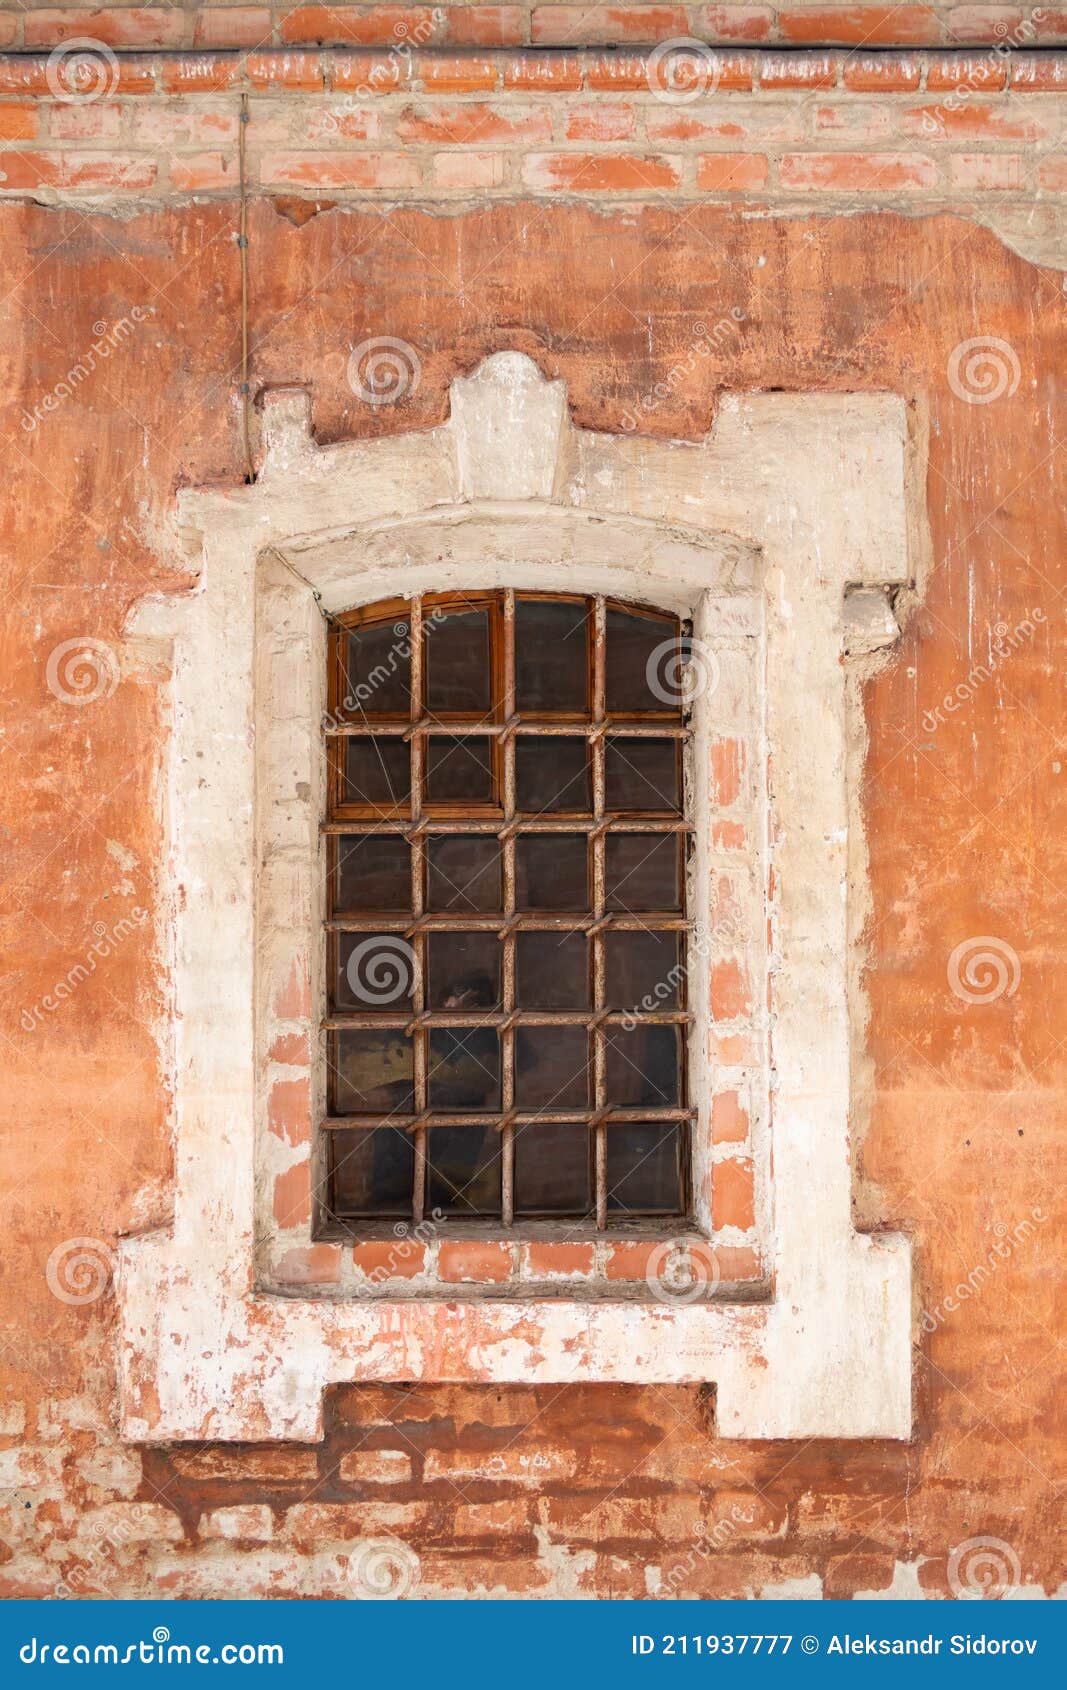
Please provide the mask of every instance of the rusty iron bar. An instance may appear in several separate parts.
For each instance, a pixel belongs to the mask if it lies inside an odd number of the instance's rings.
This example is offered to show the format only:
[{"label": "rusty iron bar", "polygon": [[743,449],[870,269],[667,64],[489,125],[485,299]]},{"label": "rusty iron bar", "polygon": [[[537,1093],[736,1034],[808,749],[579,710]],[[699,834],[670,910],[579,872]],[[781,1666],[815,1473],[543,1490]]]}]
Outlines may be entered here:
[{"label": "rusty iron bar", "polygon": [[379,721],[328,722],[323,730],[330,740],[348,737],[393,737],[410,740],[436,734],[449,738],[476,737],[496,737],[504,740],[520,735],[586,738],[591,744],[601,741],[609,733],[621,738],[686,738],[691,730],[673,716],[660,723],[635,722],[621,718],[605,718],[592,728],[588,723],[526,718],[512,715],[500,722],[451,721],[435,716],[408,723]]},{"label": "rusty iron bar", "polygon": [[515,1105],[516,947],[513,924],[516,910],[516,854],[514,820],[516,807],[515,722],[516,697],[515,678],[515,594],[510,590],[505,593],[503,624],[504,641],[503,696],[504,733],[502,739],[504,825],[500,834],[504,921],[502,944],[501,975],[504,1018],[501,1024],[500,1046],[503,1118],[500,1129],[502,1224],[512,1225],[514,1217],[514,1129],[512,1121]]},{"label": "rusty iron bar", "polygon": [[505,1010],[480,1012],[461,1010],[420,1011],[416,1016],[382,1010],[336,1012],[323,1018],[322,1026],[328,1030],[401,1030],[408,1034],[438,1029],[457,1031],[493,1028],[505,1032],[516,1027],[584,1026],[595,1032],[603,1025],[688,1025],[693,1019],[693,1013],[685,1009],[626,1012],[606,1009],[587,1011]]},{"label": "rusty iron bar", "polygon": [[335,1132],[345,1130],[373,1130],[388,1127],[407,1132],[424,1130],[429,1127],[460,1127],[501,1129],[508,1121],[512,1126],[545,1125],[581,1125],[596,1133],[626,1123],[686,1122],[695,1118],[696,1110],[677,1108],[609,1108],[598,1112],[569,1110],[523,1111],[515,1108],[507,1113],[470,1111],[462,1112],[429,1110],[421,1114],[326,1116],[320,1123],[324,1130]]},{"label": "rusty iron bar", "polygon": [[[605,790],[606,673],[606,599],[598,594],[594,601],[594,619],[592,713],[594,730],[589,739],[592,767],[593,808],[594,824],[590,832],[592,855],[592,919],[589,930],[592,948],[593,1008],[596,1017],[602,1015],[606,1007],[606,964],[602,924],[606,905]],[[602,1022],[595,1020],[593,1026],[593,1095],[595,1118],[595,1204],[597,1229],[602,1232],[607,1226],[606,1129],[603,1118],[606,1105],[606,1044]]]},{"label": "rusty iron bar", "polygon": [[400,933],[407,936],[422,932],[476,931],[505,932],[564,932],[568,933],[623,932],[690,931],[694,923],[688,918],[677,914],[650,912],[643,915],[625,914],[607,914],[598,922],[591,917],[572,915],[549,916],[545,915],[516,916],[505,928],[499,915],[488,914],[452,915],[428,912],[413,923],[409,917],[399,915],[332,917],[326,923],[326,931],[353,932],[372,931]]},{"label": "rusty iron bar", "polygon": [[[429,1031],[423,1023],[428,1011],[426,930],[421,921],[425,911],[425,836],[418,830],[421,814],[426,741],[418,734],[410,741],[410,814],[415,827],[412,838],[411,883],[412,914],[416,917],[410,937],[413,941],[414,975],[413,1002],[417,1024],[412,1036],[413,1082],[417,1117],[426,1117],[429,1100]],[[424,658],[422,632],[422,597],[416,593],[410,601],[409,629],[410,657],[410,713],[413,724],[419,720],[424,689]],[[414,1224],[420,1223],[425,1214],[427,1173],[427,1135],[425,1125],[418,1125],[414,1134],[414,1158],[412,1208]]]},{"label": "rusty iron bar", "polygon": [[[368,814],[353,815],[350,819],[331,819],[320,824],[320,831],[325,834],[341,834],[371,837],[387,835],[407,837],[412,840],[427,835],[481,834],[502,838],[508,824],[502,825],[500,816],[484,819],[474,816],[461,818],[436,816],[428,812],[415,823],[406,820],[382,820]],[[685,834],[694,832],[694,824],[687,821],[654,815],[621,817],[613,815],[597,819],[584,813],[557,819],[524,818],[516,824],[522,833],[593,834],[600,828],[613,834]]]}]

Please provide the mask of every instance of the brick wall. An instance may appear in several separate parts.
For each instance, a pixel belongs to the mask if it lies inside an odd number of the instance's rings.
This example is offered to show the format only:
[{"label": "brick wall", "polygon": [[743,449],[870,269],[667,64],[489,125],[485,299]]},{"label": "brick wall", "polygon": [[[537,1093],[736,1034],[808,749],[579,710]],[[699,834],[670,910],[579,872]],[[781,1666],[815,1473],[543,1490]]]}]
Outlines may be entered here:
[{"label": "brick wall", "polygon": [[846,195],[873,203],[983,205],[1061,197],[1067,190],[1067,60],[1048,53],[966,55],[708,52],[705,91],[679,102],[664,98],[648,55],[637,53],[390,55],[299,52],[180,58],[126,57],[104,72],[107,80],[93,99],[55,99],[45,59],[10,59],[0,67],[0,194],[54,187],[80,196],[233,195],[238,185],[239,93],[249,93],[248,189],[308,197],[429,196],[435,200],[557,194],[685,199],[756,197],[761,203],[816,196],[830,207]]},{"label": "brick wall", "polygon": [[32,50],[86,37],[121,48],[220,49],[268,46],[389,45],[404,37],[436,46],[501,46],[642,45],[685,37],[711,42],[777,46],[837,43],[860,46],[972,46],[1014,37],[1018,44],[1063,42],[1067,37],[1067,9],[993,4],[945,5],[828,4],[768,5],[641,4],[610,6],[559,4],[470,4],[465,0],[443,0],[437,5],[344,4],[300,7],[214,4],[179,6],[129,4],[104,7],[60,7],[34,0],[0,0],[0,47]]},{"label": "brick wall", "polygon": [[[1053,1248],[1065,1221],[1054,1159],[1064,1143],[1062,730],[1064,499],[1054,441],[1064,435],[1062,274],[1024,258],[982,224],[1055,217],[1065,185],[1063,59],[1050,52],[761,52],[737,44],[705,59],[715,86],[678,105],[656,98],[640,51],[481,51],[530,12],[451,6],[432,54],[319,49],[337,26],[266,8],[82,13],[2,7],[0,79],[0,287],[5,303],[5,382],[0,398],[0,539],[5,560],[5,948],[15,960],[0,997],[10,1116],[0,1149],[0,1594],[353,1595],[361,1544],[388,1537],[415,1594],[731,1595],[778,1589],[952,1593],[953,1552],[981,1535],[999,1538],[1022,1586],[1057,1584],[1054,1474],[1063,1421],[1053,1362],[1062,1306]],[[248,92],[250,384],[308,386],[321,440],[423,428],[442,420],[450,381],[494,350],[517,347],[566,384],[579,426],[696,439],[709,429],[720,392],[780,388],[903,393],[930,437],[928,589],[890,667],[864,689],[863,802],[874,899],[866,934],[870,1014],[856,1075],[856,1215],[862,1227],[901,1226],[913,1235],[917,1273],[915,1438],[908,1444],[737,1444],[716,1437],[713,1395],[700,1388],[348,1388],[332,1393],[321,1447],[133,1447],[115,1434],[115,1237],[167,1221],[171,1181],[166,1081],[167,953],[149,920],[114,940],[120,915],[154,908],[160,829],[155,780],[166,717],[163,662],[120,668],[124,616],[146,589],[174,587],[157,545],[180,485],[241,482],[240,263],[235,243],[240,94]],[[869,28],[869,8],[814,26],[817,8],[634,8],[633,30],[788,43],[798,14],[826,40]],[[351,346],[381,333],[418,347],[422,383],[391,408],[362,405],[345,376]],[[882,23],[878,40],[980,40],[1023,15],[1004,8],[906,8]],[[65,29],[163,52],[105,54],[95,98],[69,100],[47,58]],[[949,960],[973,935],[994,935],[1018,963],[1018,983],[985,1002],[951,987]],[[57,697],[48,663],[72,639],[115,664],[90,706]],[[1009,359],[992,399],[950,379],[953,356],[977,339]],[[69,396],[70,372],[89,344],[137,306],[137,326]],[[52,1012],[35,1009],[104,928],[113,939]],[[713,1122],[720,1145],[745,1142],[745,1097],[723,1092]],[[736,312],[741,329],[686,366],[696,326]],[[346,8],[385,44],[404,17]],[[737,783],[725,746],[713,771],[725,807]],[[210,30],[249,52],[186,52]],[[983,681],[992,641],[1028,624]],[[72,1246],[88,1265],[80,1280],[63,1277]],[[1056,41],[1064,13],[1035,25]],[[726,979],[717,1016],[737,1008]]]}]

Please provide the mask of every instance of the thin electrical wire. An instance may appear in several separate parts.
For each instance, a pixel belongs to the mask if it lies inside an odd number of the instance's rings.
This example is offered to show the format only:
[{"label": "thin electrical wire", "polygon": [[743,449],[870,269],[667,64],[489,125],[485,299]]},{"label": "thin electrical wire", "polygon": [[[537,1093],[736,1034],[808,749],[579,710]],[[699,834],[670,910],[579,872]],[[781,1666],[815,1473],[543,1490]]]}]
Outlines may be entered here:
[{"label": "thin electrical wire", "polygon": [[243,93],[240,97],[238,141],[239,167],[239,227],[238,244],[240,255],[241,281],[241,383],[243,444],[245,463],[245,482],[251,484],[255,479],[251,442],[249,358],[248,289],[247,177],[246,140],[249,118],[248,95]]}]

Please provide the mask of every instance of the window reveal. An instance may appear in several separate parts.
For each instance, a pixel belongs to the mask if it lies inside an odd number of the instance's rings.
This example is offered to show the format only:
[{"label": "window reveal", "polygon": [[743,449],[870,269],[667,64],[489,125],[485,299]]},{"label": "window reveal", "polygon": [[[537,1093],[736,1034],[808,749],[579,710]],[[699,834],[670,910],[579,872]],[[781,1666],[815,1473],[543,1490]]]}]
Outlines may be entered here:
[{"label": "window reveal", "polygon": [[676,616],[592,597],[505,592],[390,600],[336,619],[330,636],[328,750],[328,1086],[326,1231],[362,1220],[442,1212],[452,1220],[594,1219],[598,1229],[632,1217],[681,1214],[688,1203],[688,1121],[685,1069],[685,871],[684,754],[689,733],[677,681],[687,637]]}]

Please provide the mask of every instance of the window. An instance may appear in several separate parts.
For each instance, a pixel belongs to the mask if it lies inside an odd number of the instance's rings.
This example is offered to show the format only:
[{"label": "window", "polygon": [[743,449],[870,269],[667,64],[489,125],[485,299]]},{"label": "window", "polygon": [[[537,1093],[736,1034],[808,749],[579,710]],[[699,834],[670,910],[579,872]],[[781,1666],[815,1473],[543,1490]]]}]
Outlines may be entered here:
[{"label": "window", "polygon": [[344,1235],[363,1221],[443,1213],[450,1221],[485,1220],[508,1226],[530,1219],[587,1220],[601,1230],[630,1217],[677,1216],[687,1211],[689,1174],[685,978],[685,761],[689,734],[677,681],[686,653],[687,631],[676,616],[598,597],[496,591],[386,601],[336,619],[330,637],[328,755],[327,1199],[323,1236]]},{"label": "window", "polygon": [[[319,1441],[325,1391],[339,1382],[713,1383],[717,1431],[724,1439],[910,1437],[913,1281],[908,1239],[887,1231],[858,1235],[851,1218],[850,1080],[863,1032],[849,1005],[863,962],[851,943],[845,883],[855,910],[866,908],[865,857],[849,804],[862,739],[853,653],[871,654],[895,638],[892,594],[913,580],[909,535],[922,539],[926,465],[904,401],[887,393],[724,395],[709,436],[692,444],[589,433],[570,424],[565,392],[518,353],[498,353],[451,386],[448,421],[429,430],[318,446],[310,431],[310,394],[284,390],[263,395],[264,467],[251,487],[182,490],[181,533],[201,548],[198,591],[146,596],[132,613],[124,661],[154,686],[168,652],[171,732],[161,748],[160,924],[171,930],[174,1022],[181,1032],[160,1047],[175,1099],[174,1225],[120,1241],[121,1435],[131,1440]],[[386,1219],[322,1223],[327,1064],[319,1059],[325,859],[338,835],[375,836],[380,804],[343,814],[341,788],[327,801],[321,727],[329,655],[321,624],[376,601],[397,600],[400,709],[340,713],[329,739],[336,780],[344,737],[399,738],[417,728],[459,739],[461,723],[412,717],[410,676],[433,641],[410,632],[437,607],[411,599],[446,579],[457,587],[604,596],[604,737],[644,723],[609,697],[608,611],[631,599],[692,616],[693,732],[654,696],[649,726],[686,744],[685,818],[694,823],[688,893],[689,1106],[690,1197],[685,1221],[617,1223],[574,1244],[575,1221],[503,1227],[502,1217],[462,1230]],[[503,823],[484,809],[451,817],[420,799],[425,778],[418,736],[421,845],[410,808],[377,835],[382,858],[368,883],[373,935],[418,929],[413,900],[385,910],[390,844],[421,855],[440,820]],[[375,681],[395,678],[386,636]],[[506,750],[495,715],[479,730]],[[230,1341],[204,1345],[205,1322]],[[508,930],[501,904],[488,930]]]}]

